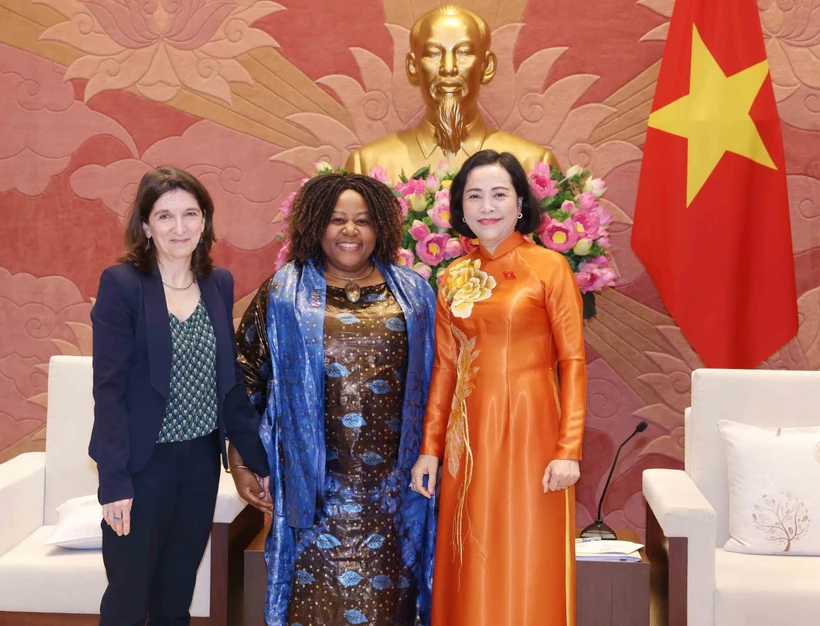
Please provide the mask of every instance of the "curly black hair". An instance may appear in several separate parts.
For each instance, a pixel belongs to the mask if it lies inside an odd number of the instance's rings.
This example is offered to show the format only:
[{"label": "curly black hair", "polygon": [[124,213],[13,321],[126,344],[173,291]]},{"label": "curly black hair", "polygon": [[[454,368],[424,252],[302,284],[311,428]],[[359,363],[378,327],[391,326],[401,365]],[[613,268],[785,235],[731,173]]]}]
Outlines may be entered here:
[{"label": "curly black hair", "polygon": [[324,258],[321,242],[341,193],[346,190],[354,190],[363,197],[370,213],[371,222],[376,233],[376,243],[373,256],[377,262],[383,265],[395,263],[401,243],[402,229],[402,217],[400,205],[389,187],[373,178],[358,174],[343,172],[318,175],[306,182],[295,197],[287,222],[288,237],[290,244],[289,259],[302,266],[310,259],[319,264],[323,264]]}]

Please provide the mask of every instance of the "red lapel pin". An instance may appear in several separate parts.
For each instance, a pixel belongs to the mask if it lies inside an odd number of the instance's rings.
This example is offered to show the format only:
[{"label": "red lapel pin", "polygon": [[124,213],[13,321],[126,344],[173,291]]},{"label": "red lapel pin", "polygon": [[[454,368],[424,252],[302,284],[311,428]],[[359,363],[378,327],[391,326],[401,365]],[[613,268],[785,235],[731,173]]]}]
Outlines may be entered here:
[{"label": "red lapel pin", "polygon": [[514,271],[504,271],[503,274],[505,279],[509,280],[513,280],[517,278]]}]

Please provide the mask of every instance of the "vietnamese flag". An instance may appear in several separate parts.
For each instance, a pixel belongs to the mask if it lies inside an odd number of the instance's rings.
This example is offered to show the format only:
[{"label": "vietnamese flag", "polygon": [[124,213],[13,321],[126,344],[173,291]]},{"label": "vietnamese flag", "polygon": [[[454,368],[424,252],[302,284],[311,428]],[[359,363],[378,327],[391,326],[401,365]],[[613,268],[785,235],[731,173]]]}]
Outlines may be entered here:
[{"label": "vietnamese flag", "polygon": [[655,282],[663,302],[693,348],[708,367],[753,368],[794,337],[798,328],[796,291],[782,138],[757,7],[756,0],[676,0],[649,122],[643,157],[631,244]]}]

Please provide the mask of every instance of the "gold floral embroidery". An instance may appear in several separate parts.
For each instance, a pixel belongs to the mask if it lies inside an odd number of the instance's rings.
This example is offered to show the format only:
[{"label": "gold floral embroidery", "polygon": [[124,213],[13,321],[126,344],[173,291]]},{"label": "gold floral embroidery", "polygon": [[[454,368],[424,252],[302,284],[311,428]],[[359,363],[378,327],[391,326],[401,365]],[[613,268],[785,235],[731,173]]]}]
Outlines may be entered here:
[{"label": "gold floral embroidery", "polygon": [[463,532],[467,492],[472,479],[473,469],[473,456],[470,446],[466,401],[474,389],[473,381],[480,369],[472,364],[481,352],[475,349],[476,338],[468,339],[464,332],[451,325],[452,331],[459,344],[459,353],[457,363],[457,381],[447,428],[445,453],[449,473],[455,478],[460,468],[462,455],[464,458],[464,478],[458,495],[456,511],[454,515],[452,545],[459,558],[459,562],[463,563],[463,554],[464,538],[470,534],[469,514],[467,517],[467,531]]},{"label": "gold floral embroidery", "polygon": [[450,309],[454,317],[467,318],[471,315],[474,303],[491,298],[492,291],[496,286],[496,282],[493,277],[480,270],[481,264],[481,259],[470,260],[466,259],[450,266],[448,279],[442,290],[442,294],[446,301],[452,304]]}]

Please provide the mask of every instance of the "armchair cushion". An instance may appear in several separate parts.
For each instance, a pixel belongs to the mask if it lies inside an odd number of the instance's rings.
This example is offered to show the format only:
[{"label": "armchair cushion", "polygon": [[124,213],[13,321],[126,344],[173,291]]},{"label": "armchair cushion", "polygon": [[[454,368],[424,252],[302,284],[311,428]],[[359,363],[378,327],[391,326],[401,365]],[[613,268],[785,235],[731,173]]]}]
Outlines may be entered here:
[{"label": "armchair cushion", "polygon": [[[715,574],[715,623],[724,626],[759,626],[816,624],[820,613],[820,594],[817,589],[820,578],[820,557],[796,556],[787,559],[766,555],[739,554],[718,549],[716,553]],[[701,623],[689,621],[693,624]]]},{"label": "armchair cushion", "polygon": [[0,465],[0,556],[2,556],[43,524],[45,472],[45,453],[24,453]]},{"label": "armchair cushion", "polygon": [[718,427],[725,446],[728,474],[729,496],[729,525],[730,537],[725,546],[726,551],[753,554],[790,555],[820,555],[820,427],[779,428],[754,426],[725,420],[720,420]]}]

